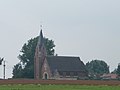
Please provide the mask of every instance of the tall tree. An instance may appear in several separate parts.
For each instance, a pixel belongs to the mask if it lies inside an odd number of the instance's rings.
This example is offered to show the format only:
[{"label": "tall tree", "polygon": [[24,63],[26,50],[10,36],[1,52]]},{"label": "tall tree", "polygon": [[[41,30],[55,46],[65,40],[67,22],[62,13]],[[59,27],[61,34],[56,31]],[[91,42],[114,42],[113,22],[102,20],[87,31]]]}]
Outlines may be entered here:
[{"label": "tall tree", "polygon": [[120,63],[119,62],[116,72],[120,77]]},{"label": "tall tree", "polygon": [[0,58],[0,65],[2,65],[2,62],[4,58]]},{"label": "tall tree", "polygon": [[89,73],[90,74],[94,75],[98,75],[106,73],[109,73],[109,67],[106,62],[105,62],[101,60],[93,60],[90,62],[86,63],[86,67]]},{"label": "tall tree", "polygon": [[117,73],[117,69],[116,68],[110,73],[115,74]]},{"label": "tall tree", "polygon": [[[14,66],[13,71],[13,78],[34,78],[34,61],[35,49],[38,41],[38,37],[28,40],[28,42],[24,44],[20,52],[22,53],[17,57],[20,59],[20,62]],[[45,39],[44,42],[45,40],[45,45],[47,53],[47,55],[54,55],[55,51],[54,49],[55,45],[53,40],[49,40],[48,38],[43,38]]]}]

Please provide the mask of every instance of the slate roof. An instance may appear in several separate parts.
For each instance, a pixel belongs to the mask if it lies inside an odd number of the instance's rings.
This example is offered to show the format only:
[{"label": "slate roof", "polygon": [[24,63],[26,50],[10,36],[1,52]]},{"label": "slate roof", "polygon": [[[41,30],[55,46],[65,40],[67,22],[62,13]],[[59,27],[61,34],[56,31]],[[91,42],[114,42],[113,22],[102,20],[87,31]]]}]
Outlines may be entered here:
[{"label": "slate roof", "polygon": [[79,57],[73,57],[59,56],[47,56],[47,60],[51,70],[54,71],[56,70],[61,71],[78,71],[76,72],[82,71],[86,71],[84,63],[81,61]]}]

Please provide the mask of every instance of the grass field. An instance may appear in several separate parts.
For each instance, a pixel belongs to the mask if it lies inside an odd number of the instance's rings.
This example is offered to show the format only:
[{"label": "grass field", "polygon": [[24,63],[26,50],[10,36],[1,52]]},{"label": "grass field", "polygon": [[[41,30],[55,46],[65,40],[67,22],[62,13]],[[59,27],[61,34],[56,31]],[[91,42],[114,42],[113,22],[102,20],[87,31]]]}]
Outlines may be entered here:
[{"label": "grass field", "polygon": [[36,85],[31,85],[33,84],[29,85],[31,84],[27,85],[23,85],[19,84],[20,85],[0,85],[0,90],[120,90],[120,86],[87,86],[83,85],[85,86],[77,85],[38,85],[40,84]]}]

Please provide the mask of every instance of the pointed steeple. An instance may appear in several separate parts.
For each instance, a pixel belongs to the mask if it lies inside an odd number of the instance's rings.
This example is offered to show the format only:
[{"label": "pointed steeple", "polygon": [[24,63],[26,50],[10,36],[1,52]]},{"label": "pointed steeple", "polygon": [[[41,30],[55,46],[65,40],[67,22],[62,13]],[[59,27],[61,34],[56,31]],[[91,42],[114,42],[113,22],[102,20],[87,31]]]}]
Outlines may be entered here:
[{"label": "pointed steeple", "polygon": [[39,37],[38,42],[38,44],[41,48],[42,44],[44,44],[44,40],[42,30],[41,28]]},{"label": "pointed steeple", "polygon": [[44,39],[42,31],[42,28],[40,31],[40,34],[38,38],[38,42],[36,47],[34,59],[34,78],[37,79],[42,79],[42,66],[47,54],[46,51],[46,49],[44,43]]}]

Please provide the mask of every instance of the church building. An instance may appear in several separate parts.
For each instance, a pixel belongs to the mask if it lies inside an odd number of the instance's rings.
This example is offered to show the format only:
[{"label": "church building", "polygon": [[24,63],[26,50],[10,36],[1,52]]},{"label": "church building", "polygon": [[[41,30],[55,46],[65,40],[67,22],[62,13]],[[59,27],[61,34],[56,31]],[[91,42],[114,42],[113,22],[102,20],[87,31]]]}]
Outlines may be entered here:
[{"label": "church building", "polygon": [[47,56],[46,47],[45,49],[43,34],[42,35],[42,31],[41,29],[38,41],[35,52],[34,61],[34,78],[38,80],[41,79],[48,79],[63,80],[70,80],[85,79],[88,75],[87,71],[84,64],[80,59],[79,57],[63,56]]}]

